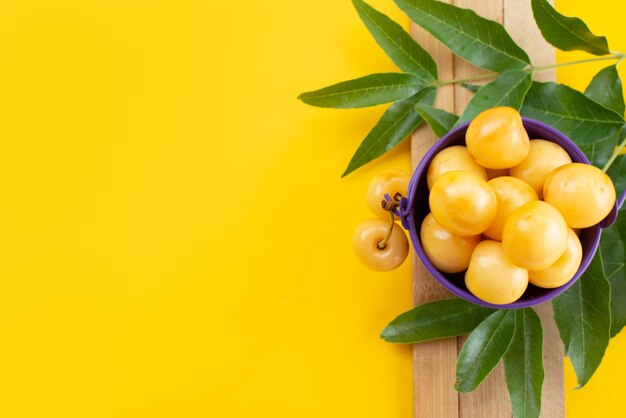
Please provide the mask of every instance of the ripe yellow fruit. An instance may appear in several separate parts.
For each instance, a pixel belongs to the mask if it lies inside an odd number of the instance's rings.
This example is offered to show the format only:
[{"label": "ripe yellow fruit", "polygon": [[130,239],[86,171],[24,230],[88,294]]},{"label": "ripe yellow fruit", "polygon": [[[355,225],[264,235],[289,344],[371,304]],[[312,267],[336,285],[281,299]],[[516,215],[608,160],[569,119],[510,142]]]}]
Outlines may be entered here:
[{"label": "ripe yellow fruit", "polygon": [[506,169],[519,164],[527,157],[529,150],[529,137],[523,125],[521,117],[518,111],[510,107],[495,107],[484,111],[474,118],[468,127],[466,134],[466,144],[469,151],[479,165],[491,169]]},{"label": "ripe yellow fruit", "polygon": [[569,281],[576,273],[581,263],[583,253],[581,244],[575,232],[570,228],[568,231],[567,247],[565,253],[553,264],[546,269],[535,271],[529,271],[529,282],[537,286],[544,288],[555,288],[563,285]]},{"label": "ripe yellow fruit", "polygon": [[387,234],[390,222],[379,219],[370,219],[362,222],[357,226],[353,238],[353,247],[358,259],[367,267],[375,271],[388,271],[396,268],[403,263],[407,256],[409,251],[409,244],[405,233],[401,227],[396,224],[386,245],[384,248],[378,248],[378,243],[384,240]]},{"label": "ripe yellow fruit", "polygon": [[571,158],[565,150],[560,146],[552,142],[540,139],[535,139],[530,141],[530,149],[527,157],[519,164],[510,169],[510,175],[519,178],[532,186],[541,200],[542,197],[545,180],[552,171],[559,167],[572,162]]},{"label": "ripe yellow fruit", "polygon": [[472,255],[468,270],[465,275],[465,283],[469,291],[474,295],[484,301],[497,305],[512,303],[521,297],[528,285],[528,271],[513,264],[505,255],[502,244],[496,241],[486,240],[477,245]]},{"label": "ripe yellow fruit", "polygon": [[585,228],[593,226],[604,219],[610,212],[615,204],[616,198],[615,188],[609,176],[596,167],[587,164],[577,163],[571,163],[562,166],[553,171],[546,180],[543,192],[544,200],[560,210],[570,228]]},{"label": "ripe yellow fruit", "polygon": [[451,146],[440,151],[432,160],[428,168],[427,175],[427,182],[429,190],[432,189],[432,186],[439,177],[447,172],[454,171],[467,171],[473,173],[487,181],[487,173],[485,168],[476,163],[471,155],[465,146]]},{"label": "ripe yellow fruit", "polygon": [[568,230],[566,222],[558,210],[544,201],[531,201],[518,208],[510,214],[504,225],[502,237],[503,248],[507,256],[514,264],[527,270],[542,270],[555,263],[565,252],[567,245]]},{"label": "ripe yellow fruit", "polygon": [[380,174],[373,178],[368,187],[366,194],[366,204],[369,210],[375,215],[384,219],[389,219],[389,213],[382,208],[381,203],[386,193],[393,199],[395,194],[399,192],[402,196],[406,196],[408,192],[408,186],[410,179],[409,174],[401,170],[389,170]]},{"label": "ripe yellow fruit", "polygon": [[487,229],[495,219],[497,211],[497,199],[495,191],[486,181],[472,173],[461,171],[451,171],[440,176],[434,184],[429,197],[431,211],[437,222],[457,235],[466,236],[478,235]]},{"label": "ripe yellow fruit", "polygon": [[463,237],[455,234],[438,223],[432,214],[428,214],[422,223],[420,232],[421,242],[424,249],[429,259],[435,266],[439,270],[446,273],[460,273],[468,268],[471,256],[474,249],[481,239],[480,235]]},{"label": "ripe yellow fruit", "polygon": [[484,235],[491,239],[501,241],[502,239],[502,231],[506,220],[513,211],[528,202],[538,200],[537,194],[531,186],[525,182],[517,178],[508,176],[509,177],[498,177],[488,182],[496,192],[498,202],[497,207],[497,214],[495,220],[488,229],[484,231]]}]

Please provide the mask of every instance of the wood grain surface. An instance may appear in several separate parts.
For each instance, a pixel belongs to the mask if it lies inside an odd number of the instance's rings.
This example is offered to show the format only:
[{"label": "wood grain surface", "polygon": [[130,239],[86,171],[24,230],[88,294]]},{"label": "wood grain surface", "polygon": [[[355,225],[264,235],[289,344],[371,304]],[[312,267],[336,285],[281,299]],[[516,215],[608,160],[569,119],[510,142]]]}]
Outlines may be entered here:
[{"label": "wood grain surface", "polygon": [[[460,394],[454,390],[456,359],[466,337],[462,337],[417,344],[413,347],[414,365],[414,409],[416,418],[506,418],[512,416],[509,398],[505,383],[503,367],[501,363],[477,390],[469,394]],[[443,0],[461,7],[471,8],[484,17],[503,23],[516,42],[528,52],[534,65],[544,65],[555,63],[555,50],[542,39],[533,19],[529,1],[509,0]],[[552,317],[551,304],[545,304],[536,308],[544,327],[544,362],[545,376],[542,401],[542,418],[561,418],[565,417],[563,386],[563,356],[564,350]],[[439,66],[439,76],[442,81],[472,76],[484,72],[459,58],[455,57],[440,43],[416,25],[411,24],[411,35],[432,54]],[[414,254],[413,258],[414,296],[415,304],[451,296],[448,292],[433,279]],[[447,86],[439,90],[436,102],[437,107],[460,114],[471,97],[471,93],[462,87]],[[425,153],[437,139],[427,126],[420,126],[412,136],[412,161],[415,168]],[[554,72],[547,71],[537,75],[536,79],[542,81],[554,80]]]}]

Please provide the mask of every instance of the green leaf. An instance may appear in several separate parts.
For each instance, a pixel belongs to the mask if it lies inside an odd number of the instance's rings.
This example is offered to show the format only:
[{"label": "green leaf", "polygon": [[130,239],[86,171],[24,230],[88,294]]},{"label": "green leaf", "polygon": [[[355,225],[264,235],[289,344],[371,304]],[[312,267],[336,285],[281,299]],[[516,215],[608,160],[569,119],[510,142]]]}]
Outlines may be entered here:
[{"label": "green leaf", "polygon": [[540,319],[531,308],[515,310],[516,323],[514,336],[510,346],[504,358],[505,371],[507,386],[509,391],[514,418],[538,418],[541,410],[541,393],[544,377],[542,340],[543,342],[543,333]]},{"label": "green leaf", "polygon": [[610,158],[614,150],[621,132],[619,131],[610,136],[588,144],[576,144],[587,157],[590,160],[591,164],[599,168],[603,168]]},{"label": "green leaf", "polygon": [[415,106],[418,102],[433,103],[436,95],[436,89],[428,88],[411,97],[397,102],[390,106],[377,123],[362,142],[352,158],[342,177],[346,176],[353,171],[387,152],[397,145],[410,135],[423,120],[415,110]]},{"label": "green leaf", "polygon": [[610,167],[607,173],[611,178],[614,184],[616,191],[618,199],[626,188],[626,155],[619,155],[615,160]]},{"label": "green leaf", "polygon": [[495,310],[477,305],[458,298],[450,298],[431,302],[420,305],[400,315],[387,326],[381,334],[381,338],[388,342],[397,343],[415,343],[428,340],[452,337],[469,333]]},{"label": "green leaf", "polygon": [[480,88],[470,101],[458,121],[457,125],[470,121],[481,112],[489,108],[499,106],[508,106],[519,110],[530,87],[532,82],[530,73],[522,71],[512,71],[503,74],[495,80]]},{"label": "green leaf", "polygon": [[[600,246],[602,252],[603,266],[611,288],[611,329],[610,336],[614,337],[626,324],[626,256],[626,206],[619,211],[615,224],[603,231]],[[615,186],[618,199],[626,189],[626,155],[620,155],[614,161],[607,173],[611,178]],[[623,132],[619,139],[623,140],[626,136],[626,132]]]},{"label": "green leaf", "polygon": [[507,70],[522,69],[530,64],[529,57],[512,39],[501,24],[484,18],[478,15],[472,10],[460,8],[446,3],[430,0],[394,0],[397,5],[416,23],[429,32],[447,46],[451,51],[477,66],[498,72],[503,72]]},{"label": "green leaf", "polygon": [[567,17],[560,14],[549,4],[547,0],[532,0],[531,3],[535,20],[545,40],[557,48],[564,51],[579,50],[585,51],[597,55],[604,55],[610,53],[607,41],[604,36],[599,37],[593,34],[582,20],[576,17]]},{"label": "green leaf", "polygon": [[622,83],[615,65],[611,65],[599,71],[592,80],[585,91],[585,95],[600,104],[609,109],[613,110],[623,117],[625,110],[625,105],[623,93]]},{"label": "green leaf", "polygon": [[559,130],[571,139],[577,144],[590,144],[601,138],[606,138],[616,134],[624,123],[623,118],[614,112],[605,108],[581,93],[567,86],[551,82],[545,83],[533,82],[525,98],[521,111],[522,115],[542,121]]},{"label": "green leaf", "polygon": [[361,0],[353,0],[354,5],[362,20],[379,45],[394,62],[397,66],[405,72],[410,73],[421,79],[426,83],[438,79],[437,66],[435,62],[428,52],[423,49],[401,26],[389,18]]},{"label": "green leaf", "polygon": [[603,262],[603,266],[611,287],[611,337],[614,337],[626,324],[626,270],[625,266],[626,242],[626,209],[622,209],[619,213],[615,224],[609,228],[603,230],[600,244]]},{"label": "green leaf", "polygon": [[[623,268],[626,264],[624,257],[626,253],[626,208],[622,208],[619,212],[615,223],[610,227],[603,230],[600,244],[602,252],[603,264],[604,270],[606,275],[609,280]],[[623,307],[626,309],[626,299]]]},{"label": "green leaf", "polygon": [[390,102],[410,97],[423,89],[426,84],[420,79],[412,74],[392,73],[380,73],[369,75],[356,79],[339,83],[319,90],[303,93],[298,98],[308,104],[320,107],[343,108],[357,108],[371,106]]},{"label": "green leaf", "polygon": [[601,362],[609,341],[611,325],[611,314],[610,310],[611,288],[603,270],[601,249],[600,247],[588,268],[578,281],[562,294],[553,300],[554,318],[565,347],[565,351],[573,366],[578,380],[579,387],[585,386]]},{"label": "green leaf", "polygon": [[460,392],[469,392],[475,390],[494,368],[507,351],[512,339],[515,329],[515,310],[497,310],[481,323],[469,336],[459,355],[457,363],[455,389]]},{"label": "green leaf", "polygon": [[416,106],[416,110],[421,117],[426,121],[433,131],[438,137],[444,136],[449,131],[450,131],[458,119],[458,116],[441,109],[438,109],[423,103],[418,103]]},{"label": "green leaf", "polygon": [[461,86],[470,91],[474,93],[475,93],[483,86],[479,85],[471,84],[467,83],[460,83]]},{"label": "green leaf", "polygon": [[[623,117],[624,111],[624,100],[621,81],[614,64],[601,70],[594,77],[585,91],[585,95],[606,108],[614,111]],[[611,135],[588,144],[577,144],[586,155],[594,166],[603,168],[610,158],[616,146],[626,135],[626,129],[622,128]]]}]

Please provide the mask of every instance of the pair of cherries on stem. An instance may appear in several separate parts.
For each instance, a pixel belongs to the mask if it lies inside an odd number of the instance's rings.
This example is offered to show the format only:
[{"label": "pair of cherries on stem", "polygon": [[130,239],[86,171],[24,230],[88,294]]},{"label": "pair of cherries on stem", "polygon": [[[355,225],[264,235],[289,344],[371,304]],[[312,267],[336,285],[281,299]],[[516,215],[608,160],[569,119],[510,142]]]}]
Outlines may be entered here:
[{"label": "pair of cherries on stem", "polygon": [[358,225],[353,236],[353,247],[358,259],[367,267],[375,271],[390,271],[400,266],[407,257],[409,250],[409,243],[403,228],[395,223],[397,217],[394,213],[402,197],[406,195],[408,190],[409,177],[407,173],[399,170],[390,170],[377,176],[371,181],[366,194],[366,203],[371,212],[379,218],[365,220]]}]

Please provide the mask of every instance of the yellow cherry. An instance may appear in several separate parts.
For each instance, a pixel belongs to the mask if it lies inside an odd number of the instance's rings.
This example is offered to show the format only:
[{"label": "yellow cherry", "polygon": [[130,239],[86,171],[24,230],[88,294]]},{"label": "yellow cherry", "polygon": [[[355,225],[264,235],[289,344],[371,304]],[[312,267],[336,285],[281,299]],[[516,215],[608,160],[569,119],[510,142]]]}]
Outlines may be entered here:
[{"label": "yellow cherry", "polygon": [[454,171],[467,171],[473,173],[487,181],[487,173],[485,169],[475,162],[473,158],[465,146],[456,145],[446,148],[439,152],[431,161],[427,173],[427,182],[429,190],[431,189],[433,184],[439,177],[447,172]]},{"label": "yellow cherry", "polygon": [[478,298],[486,302],[498,305],[512,303],[521,297],[528,285],[528,272],[510,262],[506,256],[500,242],[489,240],[484,240],[477,245],[472,255],[468,269],[465,275],[465,283],[469,291]]},{"label": "yellow cherry", "polygon": [[532,187],[523,181],[514,177],[507,176],[503,177],[498,177],[489,181],[488,184],[495,190],[497,197],[497,214],[495,219],[488,229],[484,231],[484,235],[493,240],[501,241],[504,224],[508,217],[514,210],[531,201],[538,200],[537,195]]},{"label": "yellow cherry", "polygon": [[540,139],[535,139],[530,141],[530,149],[527,157],[519,164],[510,169],[510,175],[519,178],[532,186],[541,200],[543,194],[543,187],[546,179],[553,170],[561,166],[572,162],[571,158],[565,150],[557,144],[552,142]]},{"label": "yellow cherry", "polygon": [[481,235],[467,236],[465,237],[457,235],[439,224],[435,219],[432,214],[428,214],[422,223],[420,232],[421,242],[424,249],[429,259],[435,266],[439,270],[446,273],[457,273],[466,270],[469,264],[472,253],[474,249],[481,239]]},{"label": "yellow cherry", "polygon": [[547,178],[543,189],[544,200],[558,209],[564,217],[569,227],[576,228],[585,228],[593,226],[604,219],[612,209],[616,200],[616,191],[611,179],[601,170],[591,165],[579,163],[570,163],[555,169]]},{"label": "yellow cherry", "polygon": [[375,271],[387,271],[395,269],[403,263],[407,256],[409,251],[409,244],[405,233],[399,225],[395,224],[392,231],[391,235],[384,248],[379,248],[379,244],[384,240],[388,232],[390,225],[390,221],[385,221],[381,219],[371,219],[362,222],[357,226],[353,238],[353,247],[358,259],[367,267]]},{"label": "yellow cherry", "polygon": [[518,208],[510,214],[504,225],[502,236],[503,247],[508,258],[517,266],[530,270],[541,270],[548,267],[557,261],[564,253],[567,246],[568,228],[562,215],[556,208],[543,201],[531,201]]},{"label": "yellow cherry", "polygon": [[383,195],[388,194],[393,199],[396,193],[400,193],[402,196],[406,196],[408,192],[408,186],[410,179],[409,174],[401,170],[389,170],[380,174],[373,178],[368,187],[366,194],[366,204],[369,210],[375,215],[384,219],[389,219],[389,213],[381,207],[381,202],[385,199]]},{"label": "yellow cherry", "polygon": [[495,219],[497,211],[497,199],[495,191],[487,182],[477,175],[463,171],[451,171],[440,176],[434,184],[429,197],[431,211],[437,222],[457,235],[468,236],[480,234],[488,228]]},{"label": "yellow cherry", "polygon": [[545,269],[533,271],[529,271],[529,281],[536,286],[544,288],[555,288],[563,285],[569,281],[575,274],[580,266],[583,253],[581,244],[575,232],[570,228],[568,231],[567,247],[565,253],[554,263]]},{"label": "yellow cherry", "polygon": [[466,134],[466,144],[469,151],[478,164],[486,168],[495,169],[503,169],[512,167],[519,164],[527,157],[529,150],[529,140],[528,135],[523,125],[521,117],[518,111],[510,107],[495,107],[484,111],[474,118],[468,127]]}]

